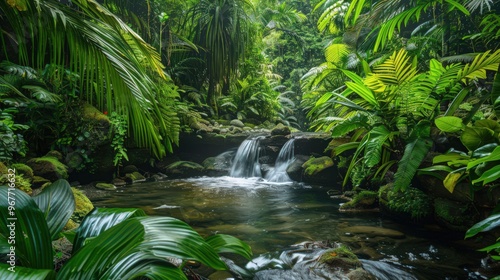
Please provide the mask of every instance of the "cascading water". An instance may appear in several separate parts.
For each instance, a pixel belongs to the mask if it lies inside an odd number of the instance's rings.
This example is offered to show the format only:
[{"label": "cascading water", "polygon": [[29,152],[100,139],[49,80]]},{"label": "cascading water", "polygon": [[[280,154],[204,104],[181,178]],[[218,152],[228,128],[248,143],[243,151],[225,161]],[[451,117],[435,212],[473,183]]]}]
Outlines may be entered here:
[{"label": "cascading water", "polygon": [[286,142],[280,151],[275,163],[274,169],[271,169],[266,175],[266,179],[271,182],[290,182],[292,181],[288,175],[286,171],[287,168],[294,159],[294,138],[292,138]]},{"label": "cascading water", "polygon": [[254,137],[256,138],[248,139],[244,140],[238,149],[234,158],[232,166],[230,173],[230,176],[235,177],[242,177],[246,178],[251,177],[261,177],[261,171],[259,161],[259,145],[260,137]]}]

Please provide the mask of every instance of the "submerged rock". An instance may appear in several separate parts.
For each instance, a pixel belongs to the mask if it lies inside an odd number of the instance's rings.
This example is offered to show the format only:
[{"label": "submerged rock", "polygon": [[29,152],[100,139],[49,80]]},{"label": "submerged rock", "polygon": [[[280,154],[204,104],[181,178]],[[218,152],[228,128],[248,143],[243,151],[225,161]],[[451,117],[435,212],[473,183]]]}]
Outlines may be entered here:
[{"label": "submerged rock", "polygon": [[179,178],[194,177],[202,175],[204,170],[203,166],[197,163],[188,161],[178,161],[169,165],[165,168],[164,173],[171,177],[175,178]]}]

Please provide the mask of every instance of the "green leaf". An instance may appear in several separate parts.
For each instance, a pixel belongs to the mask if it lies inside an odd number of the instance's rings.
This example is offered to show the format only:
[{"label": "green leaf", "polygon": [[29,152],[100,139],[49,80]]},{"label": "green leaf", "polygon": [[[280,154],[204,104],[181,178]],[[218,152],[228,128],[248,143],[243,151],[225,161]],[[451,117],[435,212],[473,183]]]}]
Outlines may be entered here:
[{"label": "green leaf", "polygon": [[[44,215],[32,198],[22,191],[18,189],[7,188],[6,186],[0,186],[0,217],[2,222],[0,222],[0,233],[6,236],[10,237],[10,230],[7,225],[15,225],[15,244],[16,254],[23,266],[32,268],[45,269],[53,269],[53,255],[51,235]],[[14,206],[16,209],[9,209],[9,206]],[[13,202],[15,205],[8,204]],[[17,220],[10,220],[13,218]]]},{"label": "green leaf", "polygon": [[477,184],[475,183],[483,182],[482,184],[483,186],[491,182],[495,181],[500,178],[500,165],[497,165],[484,172],[481,176],[481,177],[472,181],[472,184]]},{"label": "green leaf", "polygon": [[500,214],[495,214],[479,222],[474,225],[466,232],[465,237],[465,238],[469,238],[474,236],[479,233],[482,232],[488,231],[499,226],[500,224]]},{"label": "green leaf", "polygon": [[500,161],[500,146],[497,146],[491,153],[491,154],[485,157],[481,158],[478,159],[468,163],[467,165],[467,169],[469,170],[474,167],[484,162]]},{"label": "green leaf", "polygon": [[419,122],[410,135],[411,142],[406,145],[404,153],[398,164],[398,168],[395,174],[394,190],[405,190],[410,184],[418,168],[426,156],[432,145],[432,141],[430,138],[430,124],[427,120],[426,122]]},{"label": "green leaf", "polygon": [[65,179],[59,179],[46,188],[39,194],[33,197],[33,199],[40,209],[44,212],[51,235],[52,240],[55,240],[68,221],[71,217],[75,209],[75,202],[73,193],[69,184]]},{"label": "green leaf", "polygon": [[[445,178],[443,181],[443,183],[446,189],[451,193],[453,193],[455,187],[464,173],[465,172],[460,172],[456,170],[454,172],[450,172]],[[462,168],[459,170],[462,171]]]},{"label": "green leaf", "polygon": [[[0,263],[0,279],[5,280],[49,280],[56,279],[56,274],[54,270],[48,269],[36,269],[18,266],[15,266],[13,269],[10,265],[4,263]],[[11,271],[14,270],[15,272]]]},{"label": "green leaf", "polygon": [[240,255],[244,257],[248,260],[252,260],[252,252],[250,246],[237,238],[230,235],[221,234],[217,234],[204,239],[208,244],[214,248],[217,253],[234,253]]},{"label": "green leaf", "polygon": [[369,121],[367,116],[363,114],[357,114],[352,117],[348,118],[343,121],[340,122],[333,127],[332,132],[332,137],[338,137],[343,136],[350,132],[359,128],[367,128],[368,124],[368,120]]},{"label": "green leaf", "polygon": [[468,160],[471,158],[470,157],[462,153],[452,152],[448,152],[450,153],[435,156],[433,159],[433,164],[444,163],[446,163],[459,160]]},{"label": "green leaf", "polygon": [[177,219],[166,217],[132,217],[110,228],[80,248],[58,273],[58,279],[73,279],[77,280],[100,279],[110,271],[129,270],[133,266],[139,265],[145,261],[164,261],[168,258],[177,258],[185,260],[196,260],[216,270],[227,270],[225,263],[221,261],[214,249],[195,231],[185,223]]},{"label": "green leaf", "polygon": [[499,66],[495,75],[491,92],[491,99],[497,118],[500,118],[500,70],[500,63]]},{"label": "green leaf", "polygon": [[474,124],[474,126],[479,127],[489,128],[489,129],[493,130],[496,134],[500,133],[500,125],[497,121],[489,119],[483,119],[481,120],[477,120]]},{"label": "green leaf", "polygon": [[369,133],[368,139],[366,145],[364,156],[364,160],[367,167],[373,167],[379,163],[381,159],[381,155],[383,146],[392,134],[390,132],[385,126],[381,125],[373,128]]},{"label": "green leaf", "polygon": [[146,216],[145,212],[143,210],[135,208],[94,208],[91,212],[86,215],[77,229],[73,245],[73,253],[74,253],[83,246],[87,238],[95,237],[113,226],[122,222],[125,220],[133,217]]},{"label": "green leaf", "polygon": [[474,150],[471,156],[473,158],[482,158],[491,155],[491,153],[495,150],[498,145],[497,143],[490,143],[492,144],[487,144],[483,146],[478,148],[479,149]]},{"label": "green leaf", "polygon": [[494,131],[488,128],[482,127],[465,127],[463,132],[460,138],[465,147],[469,150],[472,151],[486,144],[492,143],[496,141],[496,138],[494,134]]},{"label": "green leaf", "polygon": [[461,130],[464,126],[461,118],[460,118],[453,116],[446,116],[444,117],[436,118],[435,121],[436,126],[442,131],[445,132],[457,132]]}]

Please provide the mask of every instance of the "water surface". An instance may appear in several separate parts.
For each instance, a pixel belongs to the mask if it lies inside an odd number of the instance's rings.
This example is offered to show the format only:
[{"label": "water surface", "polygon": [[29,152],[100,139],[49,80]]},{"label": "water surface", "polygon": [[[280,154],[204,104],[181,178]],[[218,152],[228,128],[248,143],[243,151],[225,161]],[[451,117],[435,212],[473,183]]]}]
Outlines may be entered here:
[{"label": "water surface", "polygon": [[[130,185],[113,192],[100,191],[98,198],[93,199],[94,205],[100,207],[136,207],[144,209],[149,215],[171,216],[185,221],[203,236],[219,233],[229,234],[238,237],[251,245],[256,259],[253,265],[259,267],[259,263],[279,258],[282,251],[289,249],[292,244],[308,241],[320,241],[339,242],[348,246],[362,259],[366,260],[365,265],[373,271],[377,268],[387,271],[394,267],[405,270],[419,279],[486,279],[474,272],[480,265],[480,258],[485,256],[458,244],[463,237],[446,232],[413,226],[406,226],[382,217],[377,213],[340,213],[338,210],[341,200],[334,200],[327,194],[329,188],[318,186],[310,186],[295,182],[283,183],[271,183],[261,178],[203,177],[196,178]],[[374,227],[382,230],[378,232],[362,232],[367,227]],[[394,278],[378,276],[381,279],[401,279],[396,274]]]}]

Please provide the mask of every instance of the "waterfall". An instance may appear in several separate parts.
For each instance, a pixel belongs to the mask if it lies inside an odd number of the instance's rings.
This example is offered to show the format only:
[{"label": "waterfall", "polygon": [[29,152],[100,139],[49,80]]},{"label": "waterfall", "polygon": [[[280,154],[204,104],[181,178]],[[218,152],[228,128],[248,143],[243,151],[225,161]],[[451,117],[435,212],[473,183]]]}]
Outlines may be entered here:
[{"label": "waterfall", "polygon": [[242,142],[237,151],[233,161],[232,167],[230,172],[230,176],[235,177],[261,177],[261,173],[259,161],[259,142],[260,138],[258,136],[257,138],[247,139]]},{"label": "waterfall", "polygon": [[292,181],[287,174],[286,170],[289,165],[294,159],[294,139],[292,138],[286,142],[280,151],[276,160],[274,168],[269,171],[266,175],[266,179],[271,182],[288,182]]}]

